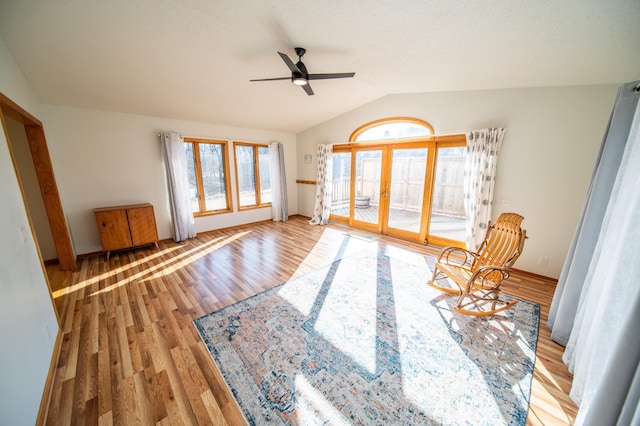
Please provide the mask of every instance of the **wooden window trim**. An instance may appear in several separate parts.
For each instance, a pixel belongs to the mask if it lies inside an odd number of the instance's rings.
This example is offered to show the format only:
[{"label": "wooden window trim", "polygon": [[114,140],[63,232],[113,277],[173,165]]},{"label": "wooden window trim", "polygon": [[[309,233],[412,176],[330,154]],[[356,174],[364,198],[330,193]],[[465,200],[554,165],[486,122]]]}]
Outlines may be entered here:
[{"label": "wooden window trim", "polygon": [[380,147],[392,145],[395,147],[415,147],[422,143],[430,143],[435,142],[438,147],[451,147],[460,146],[460,144],[466,145],[466,134],[453,134],[451,135],[446,135],[436,136],[436,135],[396,140],[357,142],[352,142],[344,144],[335,144],[333,147],[333,152],[345,152],[349,151],[353,148],[365,147],[370,149],[374,149]]},{"label": "wooden window trim", "polygon": [[[272,203],[262,203],[261,200],[260,173],[259,160],[259,148],[268,148],[268,144],[262,143],[257,143],[238,141],[233,141],[233,150],[235,169],[237,202],[238,210],[243,211],[271,207]],[[237,146],[248,146],[253,148],[253,160],[255,187],[256,205],[242,206],[241,203],[238,172]]]},{"label": "wooden window trim", "polygon": [[[349,138],[349,142],[356,142],[357,137],[364,132],[370,129],[381,125],[393,123],[404,122],[412,123],[426,128],[430,131],[431,135],[427,135],[415,139],[423,139],[428,137],[434,135],[434,130],[432,126],[427,122],[423,120],[417,118],[411,117],[404,117],[391,117],[375,120],[365,124],[359,127],[353,131]],[[402,141],[406,140],[403,137]]]},{"label": "wooden window trim", "polygon": [[[228,213],[232,212],[231,187],[230,181],[228,143],[226,140],[220,140],[196,138],[184,137],[184,143],[189,143],[193,145],[194,160],[195,166],[198,195],[199,212],[193,212],[193,217],[201,217]],[[227,208],[218,210],[206,210],[206,205],[204,191],[204,184],[202,176],[202,172],[199,148],[199,144],[214,144],[221,145],[223,154],[223,170],[225,177],[225,196]]]}]

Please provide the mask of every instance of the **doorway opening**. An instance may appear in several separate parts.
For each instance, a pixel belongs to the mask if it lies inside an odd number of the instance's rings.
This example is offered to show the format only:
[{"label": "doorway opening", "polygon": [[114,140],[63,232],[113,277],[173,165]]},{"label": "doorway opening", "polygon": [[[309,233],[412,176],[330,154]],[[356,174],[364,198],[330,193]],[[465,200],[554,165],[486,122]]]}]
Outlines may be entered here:
[{"label": "doorway opening", "polygon": [[[7,126],[5,122],[5,116],[19,123],[24,126],[25,137],[29,147],[37,181],[40,192],[54,247],[61,270],[69,271],[76,270],[77,266],[74,252],[55,178],[42,123],[6,96],[0,92],[0,117],[7,140],[23,195],[26,209],[33,229],[35,229],[24,187],[22,183]],[[42,254],[36,232],[34,232],[39,254],[42,260]]]},{"label": "doorway opening", "polygon": [[[440,246],[451,245],[464,246],[465,234],[465,217],[463,197],[463,178],[466,155],[466,135],[434,136],[431,126],[422,120],[401,117],[376,121],[362,126],[352,134],[350,144],[334,145],[333,154],[331,220],[346,223],[355,228],[421,243],[427,243]],[[382,140],[370,140],[378,137],[387,137]]]}]

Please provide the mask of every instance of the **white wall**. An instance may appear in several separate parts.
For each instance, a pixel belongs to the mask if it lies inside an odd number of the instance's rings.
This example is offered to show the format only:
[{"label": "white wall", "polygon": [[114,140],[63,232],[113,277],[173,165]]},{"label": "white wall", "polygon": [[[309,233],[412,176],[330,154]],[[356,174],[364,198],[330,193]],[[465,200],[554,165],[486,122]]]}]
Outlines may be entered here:
[{"label": "white wall", "polygon": [[[102,249],[93,211],[97,207],[146,202],[154,205],[159,236],[162,240],[171,237],[165,175],[160,146],[159,132],[170,131],[193,137],[258,142],[278,141],[284,144],[290,214],[297,214],[296,165],[295,134],[232,127],[145,116],[49,105],[43,105],[46,135],[75,250],[77,254],[96,252]],[[238,212],[235,194],[235,172],[233,166],[232,144],[229,142],[234,213],[196,218],[196,230],[200,232],[271,219],[271,209],[265,208]]]},{"label": "white wall", "polygon": [[[298,134],[297,179],[315,180],[315,146],[320,143],[345,143],[352,132],[361,125],[377,119],[395,116],[412,116],[431,123],[437,135],[454,134],[489,127],[504,127],[506,131],[498,165],[495,198],[511,198],[509,206],[494,204],[493,214],[494,218],[504,211],[516,211],[525,217],[524,225],[529,236],[522,255],[516,264],[516,268],[555,278],[559,276],[571,239],[575,230],[596,157],[616,95],[618,85],[576,87],[520,89],[414,94],[388,96]],[[316,188],[311,185],[299,185],[299,213],[310,216],[313,211],[313,192]],[[314,161],[312,166],[304,163],[304,154],[313,154]],[[538,264],[539,257],[548,257],[547,267]]]},{"label": "white wall", "polygon": [[[13,165],[4,131],[0,131],[0,140],[0,237],[0,340],[2,347],[0,354],[0,424],[15,425],[33,425],[36,420],[51,360],[59,326],[46,279],[36,247],[16,174]],[[40,114],[39,104],[35,95],[16,65],[4,43],[0,38],[0,91],[37,118]]]}]

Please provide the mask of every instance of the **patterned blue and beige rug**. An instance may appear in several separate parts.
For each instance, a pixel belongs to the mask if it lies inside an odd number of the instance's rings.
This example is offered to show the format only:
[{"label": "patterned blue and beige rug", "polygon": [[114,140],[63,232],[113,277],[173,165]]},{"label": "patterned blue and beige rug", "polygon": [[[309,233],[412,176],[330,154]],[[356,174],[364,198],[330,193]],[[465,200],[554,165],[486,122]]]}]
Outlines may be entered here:
[{"label": "patterned blue and beige rug", "polygon": [[454,313],[452,309],[455,298],[438,292],[424,284],[431,275],[428,268],[367,251],[362,251],[243,301],[195,320],[195,324],[249,423],[256,425],[279,424],[417,424],[524,425],[527,416],[539,321],[539,306],[522,300],[512,308],[493,317],[475,318]]}]

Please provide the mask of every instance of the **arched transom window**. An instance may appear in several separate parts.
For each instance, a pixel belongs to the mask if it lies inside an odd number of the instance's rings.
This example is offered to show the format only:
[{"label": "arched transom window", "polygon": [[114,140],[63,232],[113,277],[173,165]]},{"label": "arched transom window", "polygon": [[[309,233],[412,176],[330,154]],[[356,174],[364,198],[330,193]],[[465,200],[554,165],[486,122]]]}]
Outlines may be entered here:
[{"label": "arched transom window", "polygon": [[433,135],[433,127],[427,122],[419,119],[408,117],[394,117],[373,121],[361,126],[352,133],[349,139],[350,142],[363,142],[383,140],[392,140],[423,137]]}]

